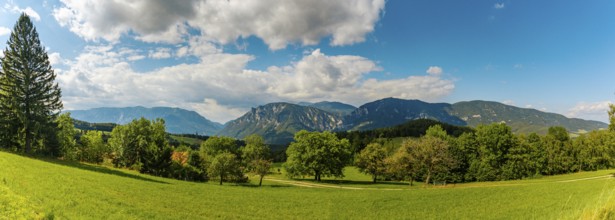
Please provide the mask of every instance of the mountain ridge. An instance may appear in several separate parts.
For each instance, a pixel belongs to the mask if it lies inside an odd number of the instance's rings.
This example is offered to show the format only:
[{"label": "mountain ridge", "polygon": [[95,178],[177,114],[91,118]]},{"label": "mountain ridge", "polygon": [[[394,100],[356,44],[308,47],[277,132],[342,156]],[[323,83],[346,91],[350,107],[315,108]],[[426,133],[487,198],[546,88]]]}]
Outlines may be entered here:
[{"label": "mountain ridge", "polygon": [[264,137],[266,142],[274,144],[286,144],[293,140],[294,133],[303,130],[314,131],[335,130],[343,124],[342,119],[336,115],[317,108],[282,102],[271,103],[253,108],[242,116],[227,123],[226,125],[217,135],[229,136],[241,139],[251,134],[258,134]]},{"label": "mountain ridge", "polygon": [[125,124],[142,117],[151,120],[158,118],[162,118],[165,122],[167,132],[178,134],[189,134],[212,135],[222,129],[223,125],[219,123],[213,122],[202,116],[196,112],[179,108],[171,107],[156,107],[148,108],[141,106],[133,107],[108,107],[94,108],[86,110],[69,110],[65,112],[71,112],[71,117],[75,119],[92,123],[106,123]]}]

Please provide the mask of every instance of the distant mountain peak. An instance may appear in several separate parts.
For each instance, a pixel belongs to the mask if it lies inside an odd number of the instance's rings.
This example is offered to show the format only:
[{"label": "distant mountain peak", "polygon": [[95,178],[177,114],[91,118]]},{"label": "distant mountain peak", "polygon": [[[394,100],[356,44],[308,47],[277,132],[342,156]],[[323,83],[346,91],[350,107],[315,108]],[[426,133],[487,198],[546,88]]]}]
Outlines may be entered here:
[{"label": "distant mountain peak", "polygon": [[251,134],[258,134],[264,137],[268,143],[277,144],[285,144],[291,142],[295,132],[302,130],[319,131],[332,130],[336,129],[342,125],[342,119],[337,115],[321,110],[317,108],[282,102],[272,103],[253,108],[248,112],[239,118],[229,122],[218,134],[238,138],[243,138]]},{"label": "distant mountain peak", "polygon": [[106,123],[125,124],[130,122],[135,119],[143,117],[150,120],[161,118],[165,121],[167,132],[172,133],[182,133],[206,135],[212,135],[218,132],[224,126],[218,123],[213,122],[200,115],[196,112],[179,108],[169,107],[156,107],[148,108],[141,106],[123,107],[119,108],[113,107],[107,107],[95,108],[87,110],[72,110],[66,112],[71,112],[71,117],[83,121],[94,123]]}]

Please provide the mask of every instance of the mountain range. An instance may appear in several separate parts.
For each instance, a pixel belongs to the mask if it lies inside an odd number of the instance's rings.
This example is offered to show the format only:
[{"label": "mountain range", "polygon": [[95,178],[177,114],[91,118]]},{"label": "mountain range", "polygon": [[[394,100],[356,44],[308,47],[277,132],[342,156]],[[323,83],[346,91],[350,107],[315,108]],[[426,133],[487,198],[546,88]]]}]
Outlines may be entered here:
[{"label": "mountain range", "polygon": [[253,108],[242,116],[223,125],[209,121],[195,112],[176,108],[167,108],[163,107],[153,108],[134,107],[128,108],[100,108],[88,110],[71,111],[73,118],[89,122],[106,122],[124,124],[136,118],[143,117],[150,119],[159,118],[165,119],[168,133],[188,133],[192,134],[229,136],[241,139],[251,134],[258,134],[264,137],[267,143],[284,145],[292,141],[294,133],[301,130],[316,131],[330,131],[369,130],[398,125],[411,120],[422,119],[431,119],[453,125],[474,127],[481,124],[504,123],[510,126],[515,133],[534,133],[545,134],[550,126],[562,126],[572,133],[581,133],[587,131],[607,128],[607,123],[566,117],[559,114],[542,112],[535,109],[521,108],[496,102],[484,101],[470,101],[451,104],[445,103],[429,103],[418,100],[408,100],[393,98],[386,98],[365,104],[357,108],[351,105],[338,102],[300,103],[296,104],[286,103],[271,103]]},{"label": "mountain range", "polygon": [[97,108],[86,110],[75,110],[65,111],[71,113],[71,117],[78,120],[94,123],[106,123],[125,124],[142,117],[151,120],[158,118],[165,120],[166,128],[168,133],[185,134],[215,135],[224,127],[222,124],[210,121],[196,112],[179,108],[161,107],[148,108],[137,106],[139,107],[109,108],[111,107]]}]

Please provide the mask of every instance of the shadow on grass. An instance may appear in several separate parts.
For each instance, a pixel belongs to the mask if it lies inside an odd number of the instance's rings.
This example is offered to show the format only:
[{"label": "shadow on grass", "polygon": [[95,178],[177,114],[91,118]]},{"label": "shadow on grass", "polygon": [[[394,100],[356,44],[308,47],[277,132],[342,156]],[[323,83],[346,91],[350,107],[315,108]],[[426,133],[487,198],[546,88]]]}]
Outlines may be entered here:
[{"label": "shadow on grass", "polygon": [[34,158],[36,159],[51,163],[69,167],[90,171],[106,174],[129,178],[144,181],[164,184],[168,184],[170,183],[157,180],[147,178],[137,175],[131,174],[116,170],[110,169],[106,167],[87,164],[77,162],[73,161],[65,161],[56,159],[48,158]]},{"label": "shadow on grass", "polygon": [[410,184],[405,182],[384,181],[379,181],[375,183],[372,181],[365,181],[345,180],[322,180],[319,182],[313,179],[293,179],[295,180],[308,182],[313,183],[337,184],[350,185],[384,185],[407,186]]},{"label": "shadow on grass", "polygon": [[242,187],[255,188],[282,188],[291,187],[291,185],[284,184],[280,184],[270,185],[264,184],[261,186],[255,183],[229,183],[234,185],[230,185],[232,186]]}]

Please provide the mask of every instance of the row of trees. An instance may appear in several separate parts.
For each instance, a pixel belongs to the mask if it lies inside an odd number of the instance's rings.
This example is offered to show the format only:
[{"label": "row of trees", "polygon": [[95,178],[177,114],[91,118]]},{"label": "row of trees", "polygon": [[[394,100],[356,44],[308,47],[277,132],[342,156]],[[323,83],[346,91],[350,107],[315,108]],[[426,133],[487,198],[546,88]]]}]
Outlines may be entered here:
[{"label": "row of trees", "polygon": [[67,160],[75,160],[93,163],[102,163],[107,161],[117,167],[123,167],[154,175],[192,181],[205,181],[211,178],[219,179],[221,185],[223,181],[241,182],[246,180],[245,173],[251,172],[260,176],[259,186],[262,182],[262,178],[269,172],[271,164],[269,159],[270,151],[263,138],[257,135],[248,136],[245,140],[245,146],[239,146],[240,141],[227,137],[211,137],[202,143],[198,151],[186,146],[171,147],[168,142],[168,138],[165,132],[165,123],[161,118],[152,121],[142,118],[131,122],[125,125],[119,125],[113,128],[109,135],[105,135],[100,131],[87,131],[80,135],[74,127],[69,113],[59,115],[57,122],[58,126],[58,139],[60,143],[60,157]]},{"label": "row of trees", "polygon": [[474,132],[465,133],[457,138],[450,136],[438,125],[429,128],[423,137],[405,140],[396,151],[387,151],[378,143],[371,143],[356,156],[355,163],[362,172],[372,175],[375,182],[379,176],[383,179],[414,180],[449,182],[489,181],[519,179],[543,175],[550,175],[611,168],[615,163],[615,134],[610,131],[593,131],[572,139],[564,127],[551,127],[546,136],[540,136],[536,134],[524,135],[514,135],[506,124],[494,124],[489,125],[478,126]]}]

